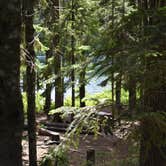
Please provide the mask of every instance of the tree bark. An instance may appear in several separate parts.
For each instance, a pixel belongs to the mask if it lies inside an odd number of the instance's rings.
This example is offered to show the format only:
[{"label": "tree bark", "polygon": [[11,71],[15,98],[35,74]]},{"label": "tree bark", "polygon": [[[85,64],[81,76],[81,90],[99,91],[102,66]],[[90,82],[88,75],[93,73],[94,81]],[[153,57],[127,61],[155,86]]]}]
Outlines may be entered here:
[{"label": "tree bark", "polygon": [[[55,108],[59,108],[59,107],[63,106],[63,100],[62,102],[63,96],[62,98],[63,94],[62,80],[61,73],[61,57],[59,49],[59,42],[60,38],[59,33],[59,15],[60,5],[59,0],[52,0],[54,10],[52,12],[52,19],[56,22],[57,26],[56,28],[54,26],[54,30],[55,28],[56,30],[55,34],[53,38],[52,49],[52,55],[54,56],[55,66],[54,70],[56,78],[55,79]],[[54,120],[58,122],[62,122],[62,120],[59,113],[58,113],[54,116]]]},{"label": "tree bark", "polygon": [[[72,89],[72,105],[74,108],[75,104],[75,72],[74,67],[71,72]],[[71,62],[72,66],[75,65],[75,39],[73,34],[72,33],[71,40]],[[74,23],[75,19],[74,6],[74,0],[71,1],[72,5],[71,7],[72,9],[72,23],[71,28],[74,32]]]},{"label": "tree bark", "polygon": [[22,166],[22,151],[21,142],[23,126],[23,109],[21,97],[19,81],[20,77],[20,58],[21,26],[21,5],[19,0],[13,1],[0,1],[0,36],[1,34],[0,43],[0,129],[1,133],[0,140],[0,148],[1,146],[0,155],[0,165],[5,166]]},{"label": "tree bark", "polygon": [[[48,117],[49,109],[50,111],[51,101],[51,93],[52,87],[51,83],[47,83],[46,85],[45,96],[45,103],[44,110]],[[51,56],[50,51],[50,50],[46,52],[46,62],[48,66],[48,72],[46,78],[47,79],[48,79],[48,75],[52,74],[51,73],[51,69],[52,70],[50,66],[49,65],[48,61]]]},{"label": "tree bark", "polygon": [[121,104],[121,86],[122,78],[120,77],[122,77],[120,73],[116,81],[116,107],[119,111]]},{"label": "tree bark", "polygon": [[[55,108],[57,108],[63,106],[62,96],[63,94],[62,95],[63,91],[62,86],[61,67],[61,57],[59,49],[59,32],[58,28],[56,28],[57,32],[54,32],[55,34],[53,38],[52,47],[52,55],[53,53],[55,60],[54,58],[55,62],[55,67],[54,69],[56,78],[55,81]],[[59,19],[59,0],[52,0],[53,7],[52,14],[52,20],[56,22],[58,25]]]},{"label": "tree bark", "polygon": [[133,75],[130,75],[129,78],[129,110],[131,114],[132,115],[136,109],[136,81]]},{"label": "tree bark", "polygon": [[84,98],[85,98],[85,73],[86,73],[85,69],[83,69],[80,74],[80,81],[79,79],[80,83],[79,91],[80,101],[80,107],[85,107],[86,106],[84,101],[81,100]]},{"label": "tree bark", "polygon": [[[55,32],[55,36],[53,38],[53,48],[55,47],[55,50],[53,49],[53,54],[55,58],[55,77],[56,75],[55,84],[55,108],[59,108],[59,107],[63,106],[63,100],[62,102],[63,96],[62,98],[63,94],[62,80],[61,71],[61,57],[59,49],[59,30],[57,27],[57,32]],[[52,11],[53,13],[53,19],[56,19],[54,20],[58,25],[59,21],[59,6],[60,8],[59,0],[52,0],[54,7],[54,11]]]},{"label": "tree bark", "polygon": [[[112,92],[112,118],[114,121],[115,115],[115,106],[114,103],[115,105],[114,100],[115,94],[114,93],[115,87],[114,86],[115,82],[114,77],[114,68],[113,70],[114,66],[114,59],[115,61],[113,54],[111,60],[112,58],[112,65],[111,80],[111,84],[112,88],[111,86]],[[114,21],[115,17],[114,19],[115,13],[115,0],[112,0],[112,8],[111,6],[112,10],[112,28],[114,28]]]},{"label": "tree bark", "polygon": [[26,55],[27,65],[27,97],[28,105],[27,109],[28,127],[28,132],[29,150],[29,165],[32,166],[37,166],[37,161],[36,142],[36,123],[35,104],[35,84],[36,80],[35,65],[35,54],[33,45],[34,39],[33,17],[34,13],[34,0],[25,1],[25,12],[26,10],[25,17],[25,31],[26,47],[28,54]]},{"label": "tree bark", "polygon": [[164,125],[161,118],[164,114],[162,116],[162,112],[166,112],[166,107],[165,103],[166,99],[166,58],[164,57],[163,56],[162,60],[159,58],[155,58],[153,59],[149,58],[147,67],[144,91],[145,91],[144,98],[144,110],[145,112],[154,113],[158,112],[161,116],[159,117],[155,116],[155,117],[150,115],[153,115],[151,114],[150,113],[148,117],[144,117],[141,121],[141,139],[140,158],[140,166],[158,166],[156,165],[165,166],[166,164],[166,160],[165,156],[166,152],[166,147],[164,142],[163,142],[166,138],[166,132],[164,132]]},{"label": "tree bark", "polygon": [[[166,156],[165,158],[166,150],[166,146],[165,142],[166,138],[165,125],[165,119],[163,120],[164,116],[165,118],[166,107],[165,103],[166,99],[166,58],[164,53],[165,49],[165,41],[161,39],[161,41],[157,43],[158,45],[157,51],[164,55],[160,56],[154,57],[153,56],[145,58],[145,67],[146,69],[144,77],[144,104],[143,109],[144,107],[144,112],[148,113],[148,116],[143,117],[141,121],[141,132],[140,153],[140,166],[165,166],[166,164]],[[158,7],[162,7],[160,1],[155,0],[154,2],[148,1],[148,9],[152,10],[152,11],[157,9]],[[156,24],[153,22],[158,18],[151,17],[147,15],[146,21],[144,22],[144,26],[150,25],[149,26]],[[147,6],[143,6],[144,9]]]}]

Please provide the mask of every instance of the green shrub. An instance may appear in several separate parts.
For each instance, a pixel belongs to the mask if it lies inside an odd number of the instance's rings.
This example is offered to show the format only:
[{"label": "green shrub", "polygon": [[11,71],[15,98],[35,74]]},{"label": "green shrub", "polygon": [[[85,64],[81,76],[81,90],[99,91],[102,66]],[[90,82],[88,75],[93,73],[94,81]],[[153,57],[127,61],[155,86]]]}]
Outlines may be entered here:
[{"label": "green shrub", "polygon": [[56,147],[58,148],[54,149],[51,148],[48,154],[44,157],[40,163],[40,166],[56,166],[54,165],[63,166],[69,166],[69,161],[67,153],[67,151],[63,148]]},{"label": "green shrub", "polygon": [[[111,90],[106,90],[104,91],[99,93],[91,94],[87,94],[85,98],[83,100],[85,101],[87,106],[94,106],[100,103],[102,103],[106,101],[106,100],[110,102],[111,104],[112,98],[112,94]],[[123,89],[121,91],[121,100],[122,104],[127,104],[128,102],[128,92]],[[65,103],[65,106],[71,106],[71,96],[67,96],[64,103]],[[76,107],[79,107],[79,98],[77,97],[75,101],[76,103]]]},{"label": "green shrub", "polygon": [[[36,93],[36,101],[35,99],[36,105],[36,112],[42,112],[44,108],[45,100],[45,99],[40,93]],[[24,110],[24,113],[28,112],[27,111],[27,96],[25,92],[23,93],[22,94],[22,98]]]}]

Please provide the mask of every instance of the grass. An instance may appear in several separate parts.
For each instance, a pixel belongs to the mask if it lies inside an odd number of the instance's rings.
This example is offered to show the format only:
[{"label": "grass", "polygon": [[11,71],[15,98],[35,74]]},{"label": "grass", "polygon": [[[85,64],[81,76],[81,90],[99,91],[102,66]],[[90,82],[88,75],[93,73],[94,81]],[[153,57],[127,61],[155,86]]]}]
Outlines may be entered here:
[{"label": "grass", "polygon": [[[107,101],[111,103],[112,101],[112,97],[111,99],[112,94],[111,90],[106,90],[104,91],[99,93],[93,94],[87,94],[85,98],[84,97],[84,101],[85,101],[87,106],[93,106],[99,103],[101,103]],[[121,91],[121,100],[122,104],[127,104],[128,102],[128,92],[123,89]],[[71,96],[67,96],[64,103],[66,107],[67,106],[71,106]],[[76,101],[76,106],[79,107],[79,97],[76,97],[75,103]]]}]

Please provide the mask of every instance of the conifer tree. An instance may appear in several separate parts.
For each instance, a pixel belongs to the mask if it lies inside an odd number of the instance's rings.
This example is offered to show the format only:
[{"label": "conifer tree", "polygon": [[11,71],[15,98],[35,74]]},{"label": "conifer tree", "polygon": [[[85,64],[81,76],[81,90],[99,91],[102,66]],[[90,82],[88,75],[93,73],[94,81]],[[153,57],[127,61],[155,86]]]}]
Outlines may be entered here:
[{"label": "conifer tree", "polygon": [[28,104],[27,109],[28,127],[28,131],[29,151],[29,165],[32,166],[37,166],[37,160],[36,141],[36,115],[35,110],[36,112],[35,95],[36,75],[35,70],[35,53],[33,43],[34,45],[34,31],[33,24],[34,12],[34,8],[35,0],[25,0],[24,3],[25,16],[24,14],[25,22],[25,39],[27,52],[26,56],[27,68],[26,72],[27,82],[27,106]]},{"label": "conifer tree", "polygon": [[0,165],[5,166],[22,166],[22,149],[21,144],[23,124],[23,110],[19,83],[20,75],[20,54],[21,32],[21,5],[19,0],[12,1],[12,0],[8,1],[0,1],[0,33],[1,37],[0,42],[0,114],[1,112],[0,121],[0,129],[1,133],[0,140],[0,148],[1,146],[0,155]]}]

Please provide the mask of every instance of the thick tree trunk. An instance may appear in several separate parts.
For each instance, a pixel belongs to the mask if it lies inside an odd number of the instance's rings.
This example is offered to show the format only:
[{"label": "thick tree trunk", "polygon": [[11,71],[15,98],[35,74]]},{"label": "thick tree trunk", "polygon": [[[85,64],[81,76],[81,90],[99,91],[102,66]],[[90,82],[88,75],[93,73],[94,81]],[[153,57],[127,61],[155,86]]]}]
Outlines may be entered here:
[{"label": "thick tree trunk", "polygon": [[[53,46],[52,48],[56,47],[55,52],[53,48],[52,52],[53,50],[53,54],[55,58],[55,77],[56,75],[55,84],[55,108],[57,108],[63,106],[62,96],[63,92],[62,82],[61,69],[61,57],[59,49],[59,36],[58,31],[59,31],[58,29],[56,33],[55,31],[55,35],[53,39]],[[51,12],[55,12],[53,14],[53,19],[54,17],[57,24],[59,21],[59,6],[60,8],[59,0],[52,0],[53,2],[54,7],[54,11]]]},{"label": "thick tree trunk", "polygon": [[59,108],[59,107],[63,106],[62,95],[63,94],[62,85],[61,69],[61,58],[58,52],[57,52],[55,56],[55,74],[57,77],[55,80],[55,108]]},{"label": "thick tree trunk", "polygon": [[145,90],[144,101],[144,110],[145,112],[154,113],[158,112],[161,115],[159,117],[156,113],[154,117],[152,114],[142,119],[141,124],[142,133],[141,131],[142,137],[141,138],[140,159],[140,166],[165,166],[166,164],[166,160],[165,156],[166,152],[166,148],[165,144],[166,134],[164,127],[165,127],[164,123],[161,117],[165,115],[161,113],[166,111],[166,107],[165,103],[166,99],[166,58],[164,57],[162,58],[148,58],[148,62],[146,74],[145,85],[144,92]]},{"label": "thick tree trunk", "polygon": [[83,70],[80,74],[80,81],[79,79],[80,83],[79,91],[80,103],[80,107],[85,107],[85,102],[81,100],[85,97],[85,73],[86,73],[84,68]]},{"label": "thick tree trunk", "polygon": [[[63,94],[62,80],[61,73],[61,57],[59,49],[59,28],[56,28],[57,32],[55,32],[55,36],[53,37],[52,54],[54,55],[55,59],[54,58],[55,62],[55,67],[54,69],[56,78],[55,81],[55,108],[59,108],[59,107],[63,106],[62,96]],[[59,13],[60,7],[59,9],[60,5],[59,0],[52,0],[54,8],[52,15],[53,18],[52,18],[58,25],[59,21]],[[54,116],[54,120],[58,122],[61,122],[62,120],[59,113]],[[54,49],[55,47],[55,51]]]},{"label": "thick tree trunk", "polygon": [[26,13],[25,18],[25,33],[26,43],[26,47],[28,54],[26,55],[27,59],[27,96],[28,106],[27,110],[28,124],[28,131],[29,149],[29,165],[32,166],[37,166],[37,161],[36,142],[36,124],[35,105],[35,80],[36,76],[35,71],[35,54],[33,45],[34,39],[33,17],[34,13],[33,7],[34,3],[34,0],[30,0],[25,2],[25,9]]},{"label": "thick tree trunk", "polygon": [[[165,103],[166,99],[166,58],[164,53],[165,49],[165,40],[159,39],[160,41],[155,45],[158,45],[157,50],[153,50],[156,51],[161,52],[162,56],[154,57],[147,57],[146,60],[146,67],[145,65],[146,70],[144,80],[144,112],[149,113],[147,117],[146,115],[141,121],[141,135],[140,158],[140,166],[165,166],[166,164],[166,148],[165,139],[166,141],[165,122],[166,124],[164,117],[165,117],[166,107]],[[149,1],[145,0],[149,4],[147,5],[143,4],[142,8],[146,10],[150,10],[155,11],[157,8],[162,7],[164,1],[152,0],[154,1]],[[144,22],[145,27],[153,25],[154,26],[157,19],[154,15],[149,16],[146,14],[145,16],[146,18]],[[148,36],[149,38],[149,33]]]},{"label": "thick tree trunk", "polygon": [[20,38],[21,30],[21,5],[19,0],[13,1],[0,1],[0,36],[1,34],[0,41],[0,134],[0,148],[1,146],[0,155],[0,165],[5,166],[22,166],[22,150],[21,143],[23,124],[23,108],[21,98],[20,88],[19,84],[20,74],[20,48],[21,36]]}]

